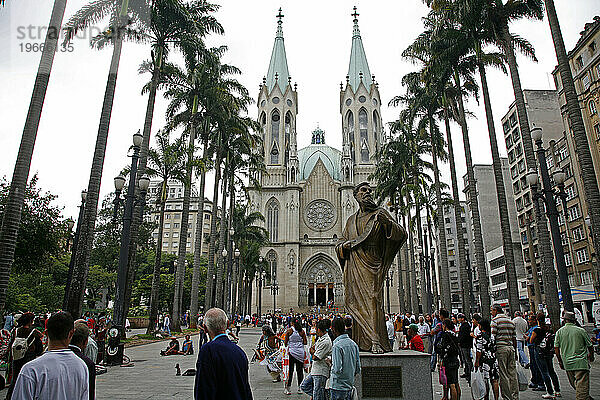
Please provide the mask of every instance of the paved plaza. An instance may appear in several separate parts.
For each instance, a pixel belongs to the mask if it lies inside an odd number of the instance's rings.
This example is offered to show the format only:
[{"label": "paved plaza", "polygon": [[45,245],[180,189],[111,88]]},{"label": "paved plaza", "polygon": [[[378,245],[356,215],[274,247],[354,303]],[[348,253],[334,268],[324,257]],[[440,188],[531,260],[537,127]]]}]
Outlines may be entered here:
[{"label": "paved plaza", "polygon": [[[131,367],[109,367],[106,374],[98,376],[96,391],[98,400],[131,399],[193,399],[194,376],[176,376],[175,364],[179,363],[182,372],[190,368],[195,368],[196,359],[197,355],[187,356],[172,356],[162,357],[158,353],[167,346],[167,340],[150,344],[129,348],[125,352],[135,364]],[[254,398],[258,400],[266,400],[290,398],[308,400],[308,395],[295,394],[297,386],[295,381],[292,385],[292,396],[283,395],[283,383],[272,383],[270,377],[266,372],[264,367],[254,362],[250,367],[250,382]],[[260,330],[256,328],[241,329],[240,336],[240,346],[247,352],[249,360],[260,335]],[[592,369],[591,384],[591,394],[598,399],[600,395],[600,371],[599,362],[595,361]],[[574,392],[568,384],[566,374],[556,366],[562,387],[563,399],[568,400],[575,398]],[[541,393],[529,391],[520,393],[520,399],[525,400],[541,399]],[[441,396],[441,386],[437,384],[437,376],[434,376],[434,399],[439,400]],[[465,381],[461,378],[461,386],[463,390],[463,399],[471,399],[470,391]],[[0,392],[0,398],[4,398],[6,390]],[[193,339],[197,345],[197,335]],[[414,371],[419,374],[424,371]]]}]

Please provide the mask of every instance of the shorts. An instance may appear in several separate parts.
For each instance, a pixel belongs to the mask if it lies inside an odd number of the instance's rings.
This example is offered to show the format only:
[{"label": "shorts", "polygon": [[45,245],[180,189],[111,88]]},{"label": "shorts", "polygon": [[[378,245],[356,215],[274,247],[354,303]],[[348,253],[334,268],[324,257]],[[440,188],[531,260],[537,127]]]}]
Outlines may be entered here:
[{"label": "shorts", "polygon": [[449,385],[454,384],[458,385],[459,384],[458,375],[458,368],[449,368],[445,367],[445,372],[447,379],[447,384]]}]

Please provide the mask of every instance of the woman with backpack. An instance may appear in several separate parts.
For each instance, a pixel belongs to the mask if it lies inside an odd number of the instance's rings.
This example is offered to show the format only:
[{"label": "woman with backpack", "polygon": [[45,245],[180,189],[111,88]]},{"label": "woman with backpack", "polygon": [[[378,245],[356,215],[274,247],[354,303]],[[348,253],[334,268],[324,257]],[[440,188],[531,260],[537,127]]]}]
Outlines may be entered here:
[{"label": "woman with backpack", "polygon": [[34,314],[29,312],[23,314],[17,321],[17,327],[11,332],[11,341],[9,345],[9,358],[10,366],[9,375],[11,383],[7,393],[6,399],[9,400],[11,398],[17,376],[24,364],[36,358],[44,352],[42,340],[43,334],[33,327],[34,318]]},{"label": "woman with backpack", "polygon": [[443,330],[440,339],[436,345],[436,354],[437,352],[442,367],[446,376],[447,384],[444,388],[444,398],[447,398],[446,393],[446,388],[448,388],[450,392],[450,396],[451,400],[459,400],[461,396],[461,392],[458,377],[458,372],[460,364],[459,357],[459,349],[458,340],[454,332],[455,326],[453,322],[449,319],[445,319],[442,323],[442,328]]},{"label": "woman with backpack", "polygon": [[553,366],[554,346],[554,333],[551,327],[546,324],[546,317],[542,312],[537,315],[538,326],[533,331],[530,338],[530,343],[534,344],[534,356],[536,360],[536,364],[542,376],[546,389],[547,393],[541,396],[545,399],[553,399],[560,396],[560,387],[559,380]]},{"label": "woman with backpack", "polygon": [[476,371],[480,368],[484,379],[486,387],[486,393],[485,400],[489,400],[490,384],[494,395],[494,399],[498,400],[499,396],[499,373],[497,360],[495,354],[495,345],[494,340],[491,334],[490,320],[481,317],[478,322],[479,332],[475,339],[476,355],[474,367]]}]

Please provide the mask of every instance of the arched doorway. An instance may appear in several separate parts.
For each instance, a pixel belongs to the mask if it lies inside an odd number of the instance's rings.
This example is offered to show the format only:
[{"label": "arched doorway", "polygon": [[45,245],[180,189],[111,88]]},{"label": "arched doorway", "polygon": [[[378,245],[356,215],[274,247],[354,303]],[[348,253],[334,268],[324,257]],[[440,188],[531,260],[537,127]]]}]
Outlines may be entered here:
[{"label": "arched doorway", "polygon": [[333,305],[333,307],[342,307],[344,296],[342,274],[340,267],[332,258],[325,254],[319,253],[310,258],[302,267],[299,276],[299,306],[312,308],[317,306],[326,307],[328,303]]}]

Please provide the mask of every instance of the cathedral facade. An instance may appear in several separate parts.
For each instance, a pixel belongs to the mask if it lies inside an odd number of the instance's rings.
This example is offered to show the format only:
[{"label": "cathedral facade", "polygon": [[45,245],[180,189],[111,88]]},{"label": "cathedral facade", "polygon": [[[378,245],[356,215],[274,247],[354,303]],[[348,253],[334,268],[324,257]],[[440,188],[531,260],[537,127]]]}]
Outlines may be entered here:
[{"label": "cathedral facade", "polygon": [[[279,310],[304,312],[333,303],[333,307],[343,311],[344,295],[342,271],[336,256],[335,249],[347,218],[358,209],[352,193],[355,184],[368,180],[375,168],[377,152],[383,141],[383,130],[380,111],[381,102],[378,85],[370,72],[359,29],[357,15],[355,11],[348,73],[340,87],[340,122],[343,147],[341,151],[326,144],[325,132],[317,127],[311,134],[311,145],[297,149],[297,135],[308,134],[297,130],[299,94],[292,83],[288,67],[282,27],[282,14],[278,15],[276,35],[267,74],[262,83],[258,96],[258,119],[262,127],[263,145],[255,150],[263,154],[266,171],[258,176],[262,188],[249,188],[250,210],[261,212],[265,218],[264,226],[270,234],[270,243],[262,249],[262,256],[267,266],[263,281],[255,280],[252,312],[256,312],[257,301],[261,301],[261,311],[265,313],[273,310],[273,304]],[[397,296],[392,296],[392,306],[397,307]]]}]

